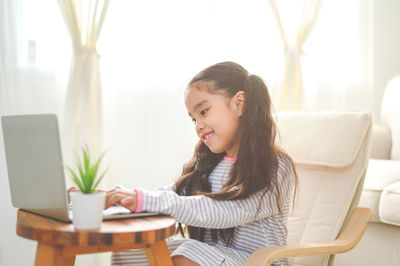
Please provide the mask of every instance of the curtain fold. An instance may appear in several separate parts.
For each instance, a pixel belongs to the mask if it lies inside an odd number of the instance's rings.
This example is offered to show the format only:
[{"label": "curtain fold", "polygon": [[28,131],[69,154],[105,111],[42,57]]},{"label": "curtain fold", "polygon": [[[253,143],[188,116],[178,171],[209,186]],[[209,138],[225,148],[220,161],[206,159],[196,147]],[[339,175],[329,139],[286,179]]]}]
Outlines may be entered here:
[{"label": "curtain fold", "polygon": [[283,25],[281,16],[275,0],[270,0],[270,4],[279,29],[280,34],[285,50],[285,60],[283,74],[281,79],[273,90],[273,96],[276,107],[279,110],[300,110],[306,107],[303,83],[302,69],[301,64],[301,57],[303,53],[303,45],[307,40],[316,22],[319,13],[322,0],[304,0],[303,8],[299,24],[297,26],[297,30],[294,37],[294,42],[289,40]]},{"label": "curtain fold", "polygon": [[68,87],[63,130],[66,134],[66,162],[72,161],[73,151],[78,152],[85,145],[89,146],[93,154],[98,156],[102,149],[102,138],[101,134],[102,130],[102,113],[101,84],[99,64],[100,57],[96,50],[96,46],[109,4],[109,0],[96,0],[90,1],[68,0],[59,0],[59,5],[64,18],[73,43],[74,53],[71,64],[69,83]]},{"label": "curtain fold", "polygon": [[21,5],[21,1],[0,1],[0,114],[3,115],[13,113],[15,109],[14,100],[10,92],[15,87],[17,71],[16,72],[17,64],[17,52],[15,48],[17,45],[17,19]]}]

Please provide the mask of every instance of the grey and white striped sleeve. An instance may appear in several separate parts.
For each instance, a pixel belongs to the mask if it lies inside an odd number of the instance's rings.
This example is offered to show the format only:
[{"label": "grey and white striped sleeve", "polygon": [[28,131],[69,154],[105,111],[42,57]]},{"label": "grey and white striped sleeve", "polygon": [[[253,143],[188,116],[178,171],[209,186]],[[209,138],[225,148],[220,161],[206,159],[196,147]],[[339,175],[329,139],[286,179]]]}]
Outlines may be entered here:
[{"label": "grey and white striped sleeve", "polygon": [[159,187],[153,190],[164,191],[174,191],[175,185],[173,182],[172,184],[166,185],[168,186]]},{"label": "grey and white striped sleeve", "polygon": [[[279,213],[276,203],[275,195],[271,190],[267,192],[263,191],[256,193],[247,199],[239,200],[216,200],[206,196],[201,195],[193,196],[181,196],[173,191],[158,190],[154,191],[143,190],[142,210],[149,212],[158,212],[170,215],[175,217],[177,221],[188,225],[209,228],[227,228],[234,227],[258,220],[264,219]],[[278,171],[278,182],[279,180],[282,200],[290,196],[285,194],[290,192],[292,184],[289,179],[292,179],[288,175],[290,173],[287,169],[280,167]]]},{"label": "grey and white striped sleeve", "polygon": [[[156,188],[153,190],[166,191],[174,191],[175,184],[173,183],[165,186],[164,186]],[[130,189],[128,189],[121,185],[116,185],[111,188],[111,189],[122,190],[128,191]]]}]

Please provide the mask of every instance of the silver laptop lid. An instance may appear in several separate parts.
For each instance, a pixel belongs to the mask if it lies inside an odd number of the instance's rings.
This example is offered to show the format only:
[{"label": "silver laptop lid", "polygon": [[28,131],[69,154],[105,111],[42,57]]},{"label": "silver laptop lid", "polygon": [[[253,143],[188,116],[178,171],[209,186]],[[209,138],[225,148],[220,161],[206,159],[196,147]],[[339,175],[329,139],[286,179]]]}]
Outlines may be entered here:
[{"label": "silver laptop lid", "polygon": [[3,134],[10,189],[11,198],[13,206],[58,219],[68,221],[66,189],[64,174],[64,166],[62,161],[61,148],[57,118],[55,114],[41,114],[39,115],[28,115],[2,116],[2,122]]}]

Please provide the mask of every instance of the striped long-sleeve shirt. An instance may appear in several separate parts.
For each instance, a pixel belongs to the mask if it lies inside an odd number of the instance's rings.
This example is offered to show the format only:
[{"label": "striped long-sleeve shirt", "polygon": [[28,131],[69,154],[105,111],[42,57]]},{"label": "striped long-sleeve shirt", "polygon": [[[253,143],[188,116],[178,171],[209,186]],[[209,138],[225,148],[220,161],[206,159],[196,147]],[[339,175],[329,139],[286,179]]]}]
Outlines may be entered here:
[{"label": "striped long-sleeve shirt", "polygon": [[[281,157],[279,164],[277,178],[282,199],[281,214],[278,209],[273,191],[262,191],[255,194],[246,199],[238,200],[216,200],[203,195],[189,196],[181,196],[174,192],[173,186],[167,187],[152,191],[143,190],[142,210],[149,212],[158,212],[174,216],[177,221],[187,225],[206,228],[204,242],[191,239],[180,241],[178,245],[172,241],[168,244],[175,245],[170,256],[181,255],[186,257],[200,265],[243,265],[249,256],[256,250],[263,247],[274,245],[286,245],[287,230],[286,226],[292,192],[294,185],[294,177],[288,160]],[[228,179],[234,161],[222,160],[215,168],[209,176],[209,181],[211,185],[211,192],[218,192]],[[235,227],[234,239],[232,245],[228,247],[222,242],[214,243],[211,239],[211,229],[229,228]],[[284,259],[275,262],[276,265],[286,265],[288,261]]]}]

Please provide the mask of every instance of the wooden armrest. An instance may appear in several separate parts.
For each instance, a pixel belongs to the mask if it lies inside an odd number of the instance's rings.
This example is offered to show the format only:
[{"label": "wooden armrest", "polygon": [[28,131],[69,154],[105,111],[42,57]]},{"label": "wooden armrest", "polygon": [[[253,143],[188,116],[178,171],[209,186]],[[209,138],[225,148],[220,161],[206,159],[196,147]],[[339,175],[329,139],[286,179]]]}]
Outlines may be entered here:
[{"label": "wooden armrest", "polygon": [[252,254],[245,264],[249,266],[260,265],[269,265],[279,258],[295,257],[342,253],[350,250],[358,244],[367,227],[368,222],[372,217],[373,214],[369,208],[361,208],[357,207],[353,212],[348,222],[342,232],[337,239],[329,243],[315,244],[309,244],[305,243],[283,246],[271,246],[259,249]]}]

